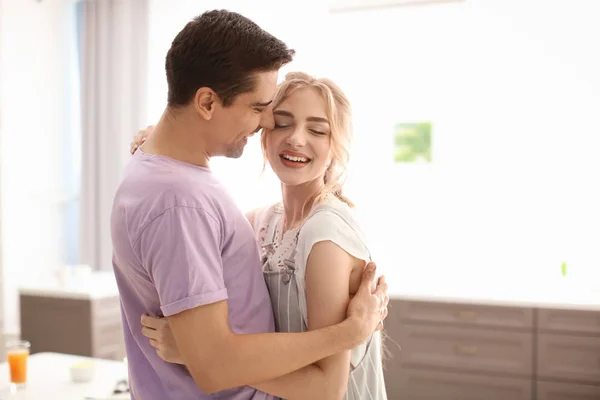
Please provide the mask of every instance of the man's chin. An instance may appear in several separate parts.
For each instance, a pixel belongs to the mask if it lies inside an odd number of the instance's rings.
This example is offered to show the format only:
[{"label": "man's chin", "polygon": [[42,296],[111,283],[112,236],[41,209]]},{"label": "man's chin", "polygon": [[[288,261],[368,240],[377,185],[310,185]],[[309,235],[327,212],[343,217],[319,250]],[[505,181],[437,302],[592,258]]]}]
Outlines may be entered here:
[{"label": "man's chin", "polygon": [[240,158],[243,154],[245,146],[241,146],[237,148],[231,148],[226,152],[225,157],[235,159]]},{"label": "man's chin", "polygon": [[227,158],[236,159],[241,158],[242,154],[243,156],[243,150],[242,152],[234,153],[229,153],[224,156]]},{"label": "man's chin", "polygon": [[244,137],[244,138],[240,140],[234,145],[228,148],[227,149],[224,155],[225,157],[230,158],[235,158],[233,159],[240,158],[243,154],[244,150],[248,142],[248,137]]}]

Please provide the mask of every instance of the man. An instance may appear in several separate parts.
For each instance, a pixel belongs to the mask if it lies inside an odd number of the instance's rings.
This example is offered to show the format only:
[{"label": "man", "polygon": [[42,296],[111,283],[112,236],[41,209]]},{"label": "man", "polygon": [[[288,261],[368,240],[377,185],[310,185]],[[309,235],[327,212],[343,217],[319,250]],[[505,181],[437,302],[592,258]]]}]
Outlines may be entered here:
[{"label": "man", "polygon": [[[273,398],[246,385],[275,380],[324,358],[364,342],[380,322],[387,302],[385,282],[373,294],[369,288],[374,278],[374,270],[366,271],[362,288],[348,307],[348,319],[337,325],[304,333],[274,333],[272,309],[260,266],[258,251],[251,226],[207,166],[212,156],[240,157],[249,136],[259,129],[275,91],[279,68],[292,60],[293,50],[240,14],[224,11],[210,11],[194,19],[177,35],[167,55],[168,104],[152,135],[133,157],[115,197],[111,222],[114,269],[120,291],[126,348],[130,369],[130,382],[133,399],[208,399],[218,392],[218,398],[240,400]],[[141,332],[140,316],[145,313],[167,316],[186,367],[163,362]]]}]

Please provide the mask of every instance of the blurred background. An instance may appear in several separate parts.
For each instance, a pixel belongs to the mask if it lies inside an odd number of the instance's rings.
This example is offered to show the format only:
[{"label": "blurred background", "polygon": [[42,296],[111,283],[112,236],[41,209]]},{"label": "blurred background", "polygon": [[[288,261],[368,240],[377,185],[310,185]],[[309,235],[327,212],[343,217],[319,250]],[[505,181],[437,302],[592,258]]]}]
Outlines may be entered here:
[{"label": "blurred background", "polygon": [[[348,94],[353,106],[355,135],[346,193],[353,200],[372,247],[375,260],[387,276],[392,291],[413,287],[461,291],[493,284],[503,292],[548,293],[566,282],[580,290],[600,290],[600,44],[600,3],[596,0],[464,0],[460,1],[276,0],[105,0],[0,0],[0,185],[1,273],[0,317],[5,335],[20,335],[19,288],[39,286],[84,266],[111,274],[111,252],[108,225],[113,194],[129,155],[129,142],[138,129],[157,122],[166,104],[165,56],[173,38],[188,20],[209,9],[224,8],[242,13],[297,50],[296,60],[279,73],[298,70],[333,79]],[[258,137],[253,138],[240,160],[215,159],[213,166],[243,210],[278,201],[279,185],[268,169],[264,172]]]}]

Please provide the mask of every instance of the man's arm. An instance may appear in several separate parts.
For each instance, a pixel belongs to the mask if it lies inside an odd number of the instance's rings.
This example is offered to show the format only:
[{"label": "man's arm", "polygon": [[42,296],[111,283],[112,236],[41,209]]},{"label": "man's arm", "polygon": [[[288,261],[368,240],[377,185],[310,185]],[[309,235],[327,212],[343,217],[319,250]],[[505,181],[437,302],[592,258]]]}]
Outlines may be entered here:
[{"label": "man's arm", "polygon": [[[349,302],[350,276],[353,268],[364,266],[364,261],[354,258],[337,245],[330,241],[323,241],[314,245],[308,258],[306,277],[306,292],[308,315],[308,329],[313,330],[339,323],[345,319],[347,306]],[[350,350],[340,352],[299,370],[271,381],[264,382],[252,386],[260,390],[288,400],[305,399],[342,399],[347,388],[350,360]]]},{"label": "man's arm", "polygon": [[[355,346],[365,339],[364,322],[351,318],[337,325],[303,333],[274,333],[238,335],[231,331],[227,322],[227,304],[225,300],[217,303],[195,308],[169,317],[169,323],[184,362],[198,386],[205,392],[212,393],[239,386],[250,385],[254,383],[267,381],[299,369],[314,362]],[[369,328],[374,330],[375,324]]]},{"label": "man's arm", "polygon": [[218,220],[203,210],[186,207],[174,207],[155,219],[141,236],[139,248],[143,263],[158,292],[162,312],[169,320],[174,339],[184,362],[199,388],[207,392],[215,392],[238,386],[249,385],[279,377],[343,350],[349,349],[364,341],[370,335],[381,318],[379,310],[383,305],[381,293],[371,293],[370,285],[374,279],[375,272],[370,270],[361,296],[357,295],[348,309],[348,318],[340,324],[304,333],[276,333],[239,335],[232,332],[228,324],[227,290],[223,282],[220,245],[222,238]]}]

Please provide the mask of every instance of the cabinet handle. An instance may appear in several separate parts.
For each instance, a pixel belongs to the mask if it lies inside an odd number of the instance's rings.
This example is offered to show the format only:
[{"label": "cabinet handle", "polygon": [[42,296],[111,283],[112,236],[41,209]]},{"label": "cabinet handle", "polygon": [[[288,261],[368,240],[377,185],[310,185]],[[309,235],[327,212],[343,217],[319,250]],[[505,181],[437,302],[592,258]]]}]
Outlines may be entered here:
[{"label": "cabinet handle", "polygon": [[457,345],[455,348],[456,352],[463,355],[475,355],[478,351],[478,346],[472,345]]},{"label": "cabinet handle", "polygon": [[456,313],[456,317],[460,319],[467,320],[471,320],[475,318],[476,317],[476,313],[471,311],[460,311]]}]

